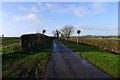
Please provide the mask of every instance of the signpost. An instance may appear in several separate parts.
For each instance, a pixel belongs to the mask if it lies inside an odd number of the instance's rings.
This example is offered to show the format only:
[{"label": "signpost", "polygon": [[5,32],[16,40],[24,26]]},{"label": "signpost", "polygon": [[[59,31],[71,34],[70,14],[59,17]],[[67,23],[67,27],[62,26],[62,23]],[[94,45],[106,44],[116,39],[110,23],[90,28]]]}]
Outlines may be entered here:
[{"label": "signpost", "polygon": [[47,32],[46,31],[44,28],[42,32],[43,34]]},{"label": "signpost", "polygon": [[79,42],[79,35],[81,32],[81,30],[77,30],[78,37],[77,40],[77,46]]}]

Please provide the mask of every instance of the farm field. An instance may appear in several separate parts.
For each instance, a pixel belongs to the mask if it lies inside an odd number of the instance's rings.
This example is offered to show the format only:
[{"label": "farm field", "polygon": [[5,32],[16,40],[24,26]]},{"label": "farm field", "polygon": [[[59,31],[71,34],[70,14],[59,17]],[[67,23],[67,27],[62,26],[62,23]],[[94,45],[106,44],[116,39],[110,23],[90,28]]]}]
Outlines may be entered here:
[{"label": "farm field", "polygon": [[120,36],[80,36],[82,37],[86,38],[84,37],[89,38],[95,38],[108,39],[120,39]]},{"label": "farm field", "polygon": [[41,46],[38,48],[32,50],[26,51],[21,51],[19,48],[19,42],[20,38],[14,38],[10,37],[12,38],[3,38],[3,42],[2,47],[3,45],[2,56],[2,73],[3,79],[6,78],[42,78],[44,77],[46,65],[51,54],[50,55],[52,48],[52,39],[47,42],[46,45]]},{"label": "farm field", "polygon": [[[99,39],[109,39],[116,40],[120,40],[120,36],[80,36],[80,38],[86,38]],[[74,37],[70,37],[73,38],[78,38],[76,36],[72,36]]]},{"label": "farm field", "polygon": [[[0,36],[1,41],[2,39],[2,44],[0,46],[1,47],[3,48],[0,50],[0,52],[3,52],[0,54],[8,54],[12,52],[19,51],[20,50],[19,46],[20,48],[20,38],[18,37],[5,37],[1,38]],[[2,49],[3,49],[3,50],[2,51]]]},{"label": "farm field", "polygon": [[[97,36],[93,37],[95,36],[89,37],[91,36],[87,37],[83,36],[79,38],[79,43],[82,43],[93,46],[94,47],[98,48],[102,50],[103,50],[117,54],[119,54],[120,52],[119,46],[118,46],[120,42],[119,37],[120,36],[109,37],[111,36],[107,36],[101,37],[102,36]],[[79,37],[71,37],[67,39],[66,40],[74,42],[77,42],[77,38]]]},{"label": "farm field", "polygon": [[20,42],[20,38],[18,37],[1,37],[3,38],[0,37],[1,40],[2,38],[2,45],[8,45],[14,43],[19,43]]},{"label": "farm field", "polygon": [[120,38],[112,37],[114,38],[96,38],[99,39],[109,39],[116,40],[120,40]]},{"label": "farm field", "polygon": [[119,64],[120,66],[119,61],[120,56],[118,55],[112,54],[108,52],[100,50],[86,46],[82,45],[76,45],[76,43],[72,43],[67,41],[58,40],[66,46],[70,48],[79,55],[86,59],[87,60],[101,69],[106,72],[110,75],[115,78],[118,78],[119,76],[119,69],[120,71]]}]

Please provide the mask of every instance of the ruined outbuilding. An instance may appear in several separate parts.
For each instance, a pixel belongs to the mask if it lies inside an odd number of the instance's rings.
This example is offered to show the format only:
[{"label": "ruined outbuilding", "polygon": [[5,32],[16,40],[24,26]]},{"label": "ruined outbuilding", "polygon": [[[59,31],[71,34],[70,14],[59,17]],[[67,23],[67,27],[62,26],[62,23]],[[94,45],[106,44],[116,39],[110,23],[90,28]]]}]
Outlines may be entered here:
[{"label": "ruined outbuilding", "polygon": [[22,50],[26,50],[35,48],[36,47],[41,45],[45,45],[45,43],[47,38],[48,37],[43,34],[37,33],[35,34],[25,34],[21,36],[21,44]]}]

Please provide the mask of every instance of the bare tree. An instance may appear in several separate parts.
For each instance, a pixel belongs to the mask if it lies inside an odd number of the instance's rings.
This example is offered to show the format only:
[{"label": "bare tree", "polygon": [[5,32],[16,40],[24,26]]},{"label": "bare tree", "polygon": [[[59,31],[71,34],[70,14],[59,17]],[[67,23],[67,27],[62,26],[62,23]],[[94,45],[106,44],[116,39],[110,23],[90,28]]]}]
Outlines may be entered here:
[{"label": "bare tree", "polygon": [[60,32],[59,30],[55,30],[57,31],[52,31],[52,33],[54,36],[55,37],[59,38]]},{"label": "bare tree", "polygon": [[71,34],[72,34],[74,30],[74,26],[70,25],[68,25],[64,26],[61,30],[60,28],[61,31],[61,35],[67,38],[69,38]]}]

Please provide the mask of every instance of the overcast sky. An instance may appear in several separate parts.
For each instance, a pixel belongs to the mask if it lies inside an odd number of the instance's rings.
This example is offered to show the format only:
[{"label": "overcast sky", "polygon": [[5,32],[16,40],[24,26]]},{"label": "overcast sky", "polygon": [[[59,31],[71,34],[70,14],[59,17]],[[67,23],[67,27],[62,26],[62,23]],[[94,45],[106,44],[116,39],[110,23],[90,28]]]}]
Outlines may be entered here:
[{"label": "overcast sky", "polygon": [[39,33],[40,31],[41,33],[42,29],[46,29],[47,30],[46,34],[48,35],[52,35],[52,31],[56,29],[59,29],[66,25],[74,25],[75,27],[75,33],[73,34],[75,37],[76,33],[76,30],[80,29],[82,31],[81,35],[117,35],[118,33],[118,3],[116,2],[5,2],[3,3],[2,4],[2,11],[0,11],[0,19],[2,16],[2,23],[1,22],[0,25],[2,24],[2,31],[0,34],[4,34],[6,36],[20,36],[23,34],[32,33],[36,33],[38,28]]}]

